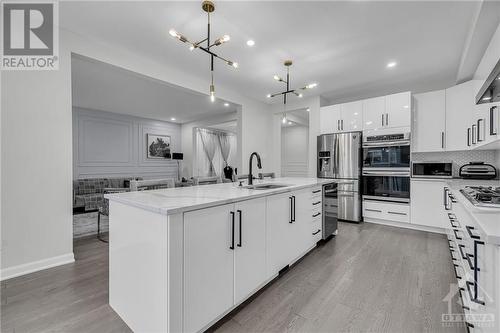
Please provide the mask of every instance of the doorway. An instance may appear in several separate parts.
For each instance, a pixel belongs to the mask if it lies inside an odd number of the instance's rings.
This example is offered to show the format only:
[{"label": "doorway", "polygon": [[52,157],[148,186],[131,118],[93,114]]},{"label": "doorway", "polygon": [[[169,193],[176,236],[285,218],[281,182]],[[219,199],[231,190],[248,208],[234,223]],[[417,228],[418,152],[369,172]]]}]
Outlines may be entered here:
[{"label": "doorway", "polygon": [[284,177],[307,177],[308,175],[309,138],[309,112],[307,108],[304,108],[284,113],[281,122],[281,175]]}]

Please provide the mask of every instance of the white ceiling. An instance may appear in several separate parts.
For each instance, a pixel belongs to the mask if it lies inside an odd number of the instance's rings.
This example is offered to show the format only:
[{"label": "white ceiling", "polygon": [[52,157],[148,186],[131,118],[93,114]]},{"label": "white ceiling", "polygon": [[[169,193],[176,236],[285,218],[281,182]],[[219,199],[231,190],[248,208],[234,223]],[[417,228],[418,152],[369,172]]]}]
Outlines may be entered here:
[{"label": "white ceiling", "polygon": [[[284,74],[283,59],[294,59],[291,71],[292,86],[297,87],[313,81],[318,82],[320,87],[308,94],[320,94],[331,101],[355,99],[404,90],[423,91],[446,87],[455,84],[458,78],[471,76],[482,52],[477,52],[477,47],[485,47],[486,43],[470,43],[470,38],[488,41],[500,18],[500,14],[481,17],[481,34],[471,34],[475,27],[481,2],[475,1],[386,1],[355,1],[347,2],[333,1],[313,2],[309,1],[249,2],[240,1],[228,2],[216,2],[216,10],[212,17],[213,37],[227,33],[231,35],[231,41],[217,48],[221,55],[239,63],[241,67],[237,70],[216,61],[215,81],[250,96],[265,101],[265,94],[279,91],[282,87],[272,79],[273,74]],[[63,27],[94,39],[113,44],[191,73],[208,76],[209,57],[198,49],[190,53],[186,45],[169,36],[168,31],[173,28],[194,40],[205,38],[206,16],[198,1],[178,2],[65,2],[60,4],[60,20]],[[388,70],[384,65],[391,60],[398,61],[398,67]],[[488,13],[499,11],[498,3],[489,5]],[[245,43],[251,37],[257,44],[252,48],[247,47]],[[477,46],[474,53],[467,49],[467,45]],[[469,55],[475,59],[464,61]]]},{"label": "white ceiling", "polygon": [[72,56],[72,98],[74,106],[91,109],[125,114],[160,120],[183,123],[200,119],[216,114],[222,114],[236,111],[237,105],[230,102],[228,106],[224,106],[225,101],[219,99],[212,103],[206,95],[198,93],[107,64],[80,56]]}]

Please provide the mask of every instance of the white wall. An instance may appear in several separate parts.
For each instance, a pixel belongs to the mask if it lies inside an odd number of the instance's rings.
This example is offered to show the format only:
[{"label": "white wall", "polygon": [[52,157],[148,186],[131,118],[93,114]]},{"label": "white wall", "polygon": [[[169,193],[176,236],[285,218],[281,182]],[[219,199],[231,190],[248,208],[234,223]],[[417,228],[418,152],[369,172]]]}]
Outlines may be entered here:
[{"label": "white wall", "polygon": [[176,160],[166,159],[147,159],[147,134],[170,135],[171,152],[181,152],[181,125],[170,122],[149,119],[120,114],[74,107],[73,112],[73,179],[99,177],[123,177],[132,176],[146,179],[157,178],[177,178],[178,166]]},{"label": "white wall", "polygon": [[306,126],[295,125],[293,126],[282,127],[281,132],[281,175],[285,177],[308,177],[308,164],[309,158],[308,154],[309,138],[308,127]]},{"label": "white wall", "polygon": [[69,49],[62,43],[60,49],[60,69],[56,71],[7,71],[2,73],[2,113],[1,136],[2,182],[1,186],[2,212],[2,250],[1,275],[2,279],[45,267],[72,261],[72,136],[70,56]]},{"label": "white wall", "polygon": [[[35,72],[4,72],[1,77],[2,101],[1,145],[2,175],[1,191],[2,209],[2,253],[1,274],[3,278],[67,262],[72,260],[72,147],[71,52],[92,58],[161,80],[200,92],[207,93],[207,77],[181,72],[176,68],[152,61],[126,50],[90,40],[65,30],[60,30],[60,67],[59,71]],[[265,161],[272,156],[271,131],[272,116],[268,105],[248,98],[231,89],[217,85],[218,97],[241,105],[238,115],[242,158],[258,149]],[[22,140],[29,140],[28,148],[22,147]]]}]

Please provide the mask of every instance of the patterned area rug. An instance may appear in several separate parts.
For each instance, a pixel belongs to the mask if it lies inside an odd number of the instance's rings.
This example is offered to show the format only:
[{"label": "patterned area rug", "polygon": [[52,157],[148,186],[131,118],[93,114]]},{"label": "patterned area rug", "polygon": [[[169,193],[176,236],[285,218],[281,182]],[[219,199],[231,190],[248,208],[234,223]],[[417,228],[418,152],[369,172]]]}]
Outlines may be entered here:
[{"label": "patterned area rug", "polygon": [[[92,212],[88,213],[80,214],[73,215],[73,238],[79,238],[98,234],[97,233],[97,212]],[[108,217],[101,214],[101,233],[108,231]]]}]

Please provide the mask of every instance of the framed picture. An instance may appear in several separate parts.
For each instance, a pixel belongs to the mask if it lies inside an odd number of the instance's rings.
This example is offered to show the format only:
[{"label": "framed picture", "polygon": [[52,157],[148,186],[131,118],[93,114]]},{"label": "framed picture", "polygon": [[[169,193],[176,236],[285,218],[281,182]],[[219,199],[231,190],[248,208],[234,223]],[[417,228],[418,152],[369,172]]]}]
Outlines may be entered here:
[{"label": "framed picture", "polygon": [[171,137],[166,135],[149,134],[148,132],[147,137],[147,158],[156,159],[161,159],[170,158],[171,156],[170,143],[171,145]]}]

